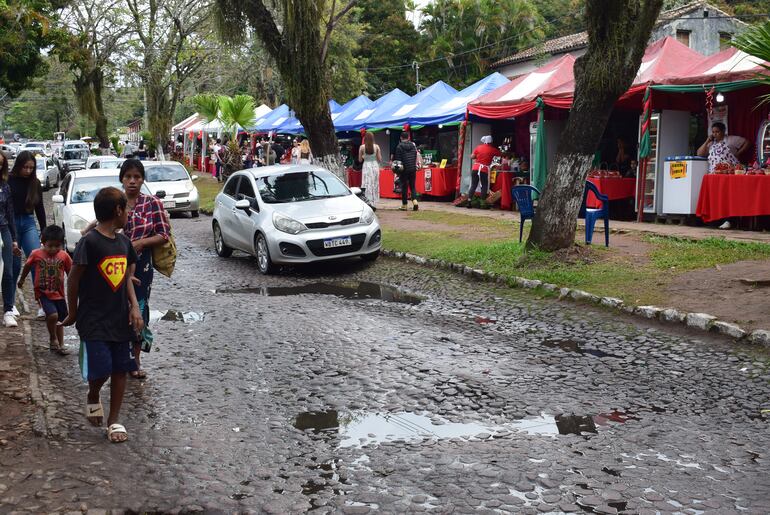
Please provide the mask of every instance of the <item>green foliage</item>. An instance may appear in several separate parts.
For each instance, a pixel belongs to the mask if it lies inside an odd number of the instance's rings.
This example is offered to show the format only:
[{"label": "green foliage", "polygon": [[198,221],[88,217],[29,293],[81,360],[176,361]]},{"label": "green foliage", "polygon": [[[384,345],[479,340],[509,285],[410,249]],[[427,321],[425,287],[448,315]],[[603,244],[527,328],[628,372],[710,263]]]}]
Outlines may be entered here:
[{"label": "green foliage", "polygon": [[195,107],[199,115],[208,123],[209,123],[215,120],[219,117],[219,112],[220,96],[213,94],[198,94],[191,98],[191,102]]},{"label": "green foliage", "polygon": [[237,134],[238,126],[243,127],[250,127],[255,121],[254,111],[255,107],[254,100],[250,95],[237,95],[233,97],[223,96],[219,96],[220,119],[227,130],[232,131],[232,137],[234,141]]},{"label": "green foliage", "polygon": [[58,31],[53,28],[56,10],[64,5],[63,0],[0,0],[0,87],[6,90],[11,97],[15,97],[24,89],[32,86],[35,78],[47,73],[46,60],[39,50],[48,46],[56,39]]},{"label": "green foliage", "polygon": [[113,136],[109,138],[113,149],[117,155],[121,155],[121,151],[119,139],[117,136]]},{"label": "green foliage", "polygon": [[[770,62],[770,20],[761,25],[755,26],[736,37],[733,42],[734,46],[764,62]],[[758,81],[766,85],[770,85],[770,67],[766,64],[760,64],[766,72],[757,77]],[[770,102],[770,93],[759,97],[761,103],[766,103]]]}]

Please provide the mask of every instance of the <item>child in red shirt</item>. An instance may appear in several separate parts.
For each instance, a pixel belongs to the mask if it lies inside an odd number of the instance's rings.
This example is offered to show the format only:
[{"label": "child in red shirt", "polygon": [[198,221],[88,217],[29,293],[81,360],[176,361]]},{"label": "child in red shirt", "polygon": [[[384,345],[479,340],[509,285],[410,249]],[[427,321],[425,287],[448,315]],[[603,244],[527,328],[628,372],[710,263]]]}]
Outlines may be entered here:
[{"label": "child in red shirt", "polygon": [[72,267],[72,259],[63,249],[64,232],[61,227],[53,225],[45,228],[41,236],[42,247],[31,252],[30,256],[24,266],[17,287],[22,288],[28,273],[34,268],[34,287],[35,297],[40,303],[46,315],[46,322],[50,339],[50,349],[61,355],[68,354],[64,344],[63,326],[56,324],[60,321],[64,321],[68,313],[64,290],[65,280],[65,273],[69,274]]}]

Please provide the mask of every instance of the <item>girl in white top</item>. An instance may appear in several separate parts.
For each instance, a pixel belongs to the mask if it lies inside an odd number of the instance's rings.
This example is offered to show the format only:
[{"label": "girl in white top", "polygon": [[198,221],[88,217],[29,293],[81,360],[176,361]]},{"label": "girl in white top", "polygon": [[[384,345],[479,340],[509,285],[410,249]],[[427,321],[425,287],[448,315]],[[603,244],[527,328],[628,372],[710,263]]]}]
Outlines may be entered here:
[{"label": "girl in white top", "polygon": [[312,154],[308,140],[305,139],[301,141],[299,148],[300,149],[299,156],[299,164],[310,164],[312,159]]},{"label": "girl in white top", "polygon": [[379,163],[382,159],[380,147],[374,143],[374,134],[368,131],[364,137],[364,145],[359,146],[359,161],[363,161],[362,170],[362,186],[365,190],[365,194],[371,203],[375,207],[380,198],[379,179]]}]

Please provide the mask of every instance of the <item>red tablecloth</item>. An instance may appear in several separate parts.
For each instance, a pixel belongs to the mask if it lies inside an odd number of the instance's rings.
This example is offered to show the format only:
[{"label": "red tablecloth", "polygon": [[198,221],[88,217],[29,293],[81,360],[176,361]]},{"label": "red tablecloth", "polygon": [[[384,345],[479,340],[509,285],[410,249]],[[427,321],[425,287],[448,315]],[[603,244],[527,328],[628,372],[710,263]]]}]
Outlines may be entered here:
[{"label": "red tablecloth", "polygon": [[706,222],[732,217],[770,215],[770,176],[727,175],[717,174],[707,174],[703,179],[696,210],[696,214]]},{"label": "red tablecloth", "polygon": [[[602,194],[607,195],[610,201],[628,198],[634,198],[635,194],[636,178],[606,177],[600,178],[588,178],[587,180],[595,185]],[[600,203],[593,193],[589,192],[586,202],[587,207],[592,208],[600,208]]]},{"label": "red tablecloth", "polygon": [[[443,169],[430,167],[417,170],[416,177],[416,189],[420,195],[425,195],[439,197],[454,195],[458,171],[456,167],[448,167]],[[379,183],[380,181],[380,196],[384,198],[401,198],[400,194],[393,193],[394,185],[394,175],[390,167],[384,167],[380,169]],[[429,170],[430,181],[427,180],[426,174]]]}]

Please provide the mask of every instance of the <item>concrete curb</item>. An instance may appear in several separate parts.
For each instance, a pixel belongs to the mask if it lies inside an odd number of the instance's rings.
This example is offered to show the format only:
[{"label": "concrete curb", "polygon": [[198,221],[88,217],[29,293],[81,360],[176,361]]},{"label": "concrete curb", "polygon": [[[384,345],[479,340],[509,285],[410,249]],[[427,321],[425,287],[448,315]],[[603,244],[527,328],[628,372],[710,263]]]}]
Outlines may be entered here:
[{"label": "concrete curb", "polygon": [[[42,389],[40,385],[40,377],[38,372],[39,366],[33,350],[32,329],[28,320],[22,320],[24,343],[32,366],[29,371],[29,384],[30,396],[35,407],[35,414],[33,424],[33,431],[36,436],[48,437],[50,433],[46,413],[45,400]],[[17,297],[22,306],[22,310],[25,314],[30,312],[30,308],[22,291],[17,289]]]},{"label": "concrete curb", "polygon": [[747,331],[735,324],[719,320],[715,316],[703,313],[689,313],[670,308],[663,308],[655,306],[638,306],[626,304],[620,299],[609,297],[601,297],[581,290],[566,288],[536,280],[515,276],[509,280],[497,274],[441,260],[424,258],[413,254],[382,249],[382,255],[410,262],[416,264],[438,268],[462,274],[476,280],[534,290],[538,289],[557,294],[559,299],[567,299],[599,305],[614,310],[651,320],[680,324],[692,329],[716,333],[726,336],[737,342],[760,345],[770,348],[770,330],[761,330]]}]

